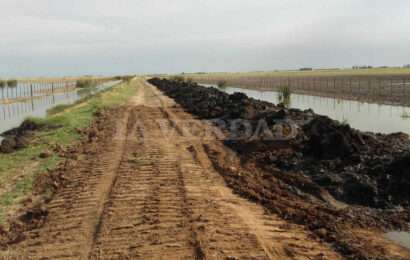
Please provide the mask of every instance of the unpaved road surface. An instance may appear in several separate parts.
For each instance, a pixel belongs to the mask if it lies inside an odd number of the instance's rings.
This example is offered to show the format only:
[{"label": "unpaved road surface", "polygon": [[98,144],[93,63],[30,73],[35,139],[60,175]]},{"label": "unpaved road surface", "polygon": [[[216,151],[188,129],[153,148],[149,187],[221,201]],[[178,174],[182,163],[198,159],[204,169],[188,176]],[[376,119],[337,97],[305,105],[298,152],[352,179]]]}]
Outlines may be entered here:
[{"label": "unpaved road surface", "polygon": [[[276,216],[266,213],[262,207],[233,194],[216,171],[204,150],[204,145],[212,145],[218,149],[227,149],[217,140],[199,138],[201,132],[213,132],[212,126],[194,119],[171,100],[163,95],[155,88],[141,80],[137,83],[139,88],[138,94],[124,107],[113,112],[112,122],[106,122],[115,126],[115,131],[107,132],[104,139],[97,142],[96,153],[77,160],[76,165],[65,174],[70,183],[58,192],[48,206],[48,216],[44,225],[36,229],[26,232],[26,239],[14,248],[23,259],[340,259],[339,255],[328,245],[315,239],[311,234],[300,226],[288,223]],[[196,138],[186,134],[182,123],[188,120],[195,124]]]}]

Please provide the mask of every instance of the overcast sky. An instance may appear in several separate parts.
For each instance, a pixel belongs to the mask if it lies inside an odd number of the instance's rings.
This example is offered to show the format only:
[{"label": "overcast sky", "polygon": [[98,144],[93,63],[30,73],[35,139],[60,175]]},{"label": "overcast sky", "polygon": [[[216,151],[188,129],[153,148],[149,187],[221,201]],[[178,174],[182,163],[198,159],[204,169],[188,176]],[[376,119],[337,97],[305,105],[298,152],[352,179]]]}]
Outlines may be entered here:
[{"label": "overcast sky", "polygon": [[410,62],[410,1],[405,0],[256,0],[50,0],[0,0],[0,77],[17,76],[52,76],[94,74],[153,73],[195,72],[200,71],[241,71],[287,69],[303,67],[349,67],[353,65],[402,65]]}]

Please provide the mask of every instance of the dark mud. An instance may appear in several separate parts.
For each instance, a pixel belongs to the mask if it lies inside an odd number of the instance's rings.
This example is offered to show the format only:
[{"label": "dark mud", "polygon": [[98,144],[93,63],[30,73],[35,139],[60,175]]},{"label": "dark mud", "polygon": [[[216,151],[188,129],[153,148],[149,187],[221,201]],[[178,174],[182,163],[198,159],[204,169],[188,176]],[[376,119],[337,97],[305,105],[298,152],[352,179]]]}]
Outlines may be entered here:
[{"label": "dark mud", "polygon": [[41,124],[29,119],[27,119],[18,127],[3,133],[2,136],[5,138],[1,141],[0,148],[0,153],[12,153],[20,149],[26,148],[29,145],[31,137],[34,132],[46,127],[45,125]]},{"label": "dark mud", "polygon": [[[197,85],[151,78],[150,82],[181,105],[185,110],[203,119],[220,119],[227,122],[239,119],[246,119],[255,129],[262,119],[270,130],[285,122],[296,130],[292,138],[278,139],[267,138],[263,130],[250,136],[244,134],[242,138],[228,138],[238,135],[238,129],[222,128],[229,135],[224,143],[236,151],[241,160],[239,166],[232,167],[232,162],[220,160],[225,157],[210,147],[205,147],[215,166],[224,177],[228,185],[243,196],[262,204],[271,211],[289,220],[306,226],[324,240],[331,243],[345,256],[352,259],[386,259],[382,249],[371,248],[361,239],[354,235],[353,230],[373,228],[378,230],[395,229],[407,229],[410,218],[409,209],[410,179],[409,175],[410,159],[410,142],[408,136],[400,133],[387,135],[360,132],[347,125],[316,114],[310,110],[302,111],[252,99],[243,94],[228,95],[214,88],[208,88]],[[288,129],[282,127],[281,130],[286,133]],[[239,130],[239,135],[247,132]]]},{"label": "dark mud", "polygon": [[246,155],[246,159],[251,158],[262,165],[274,166],[283,171],[297,172],[310,178],[315,183],[325,188],[336,198],[347,203],[380,208],[393,208],[399,206],[408,206],[410,193],[410,177],[408,173],[410,169],[410,141],[408,135],[400,133],[387,135],[360,132],[347,125],[324,116],[316,115],[313,111],[307,110],[288,109],[265,102],[257,101],[239,93],[229,95],[214,88],[207,88],[196,85],[191,86],[186,83],[175,83],[154,79],[150,81],[183,106],[187,111],[205,119],[211,119],[218,118],[227,120],[246,119],[255,127],[262,118],[272,130],[278,122],[292,122],[298,134],[293,138],[288,140],[263,140],[263,136],[259,134],[257,140],[253,134],[251,138],[238,138],[225,142],[235,150]]}]

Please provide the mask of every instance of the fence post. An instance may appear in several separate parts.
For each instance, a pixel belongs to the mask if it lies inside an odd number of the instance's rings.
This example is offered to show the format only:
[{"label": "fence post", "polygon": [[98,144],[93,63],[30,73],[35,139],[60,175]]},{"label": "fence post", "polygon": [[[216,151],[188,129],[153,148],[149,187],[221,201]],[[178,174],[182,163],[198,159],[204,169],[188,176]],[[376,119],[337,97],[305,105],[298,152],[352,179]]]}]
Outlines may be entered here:
[{"label": "fence post", "polygon": [[359,97],[361,94],[361,80],[359,77],[358,82]]},{"label": "fence post", "polygon": [[390,87],[391,97],[393,97],[393,79],[390,79]]},{"label": "fence post", "polygon": [[367,84],[369,85],[369,90],[367,94],[369,96],[370,94],[370,97],[373,93],[372,84],[372,80],[370,78],[367,80]]}]

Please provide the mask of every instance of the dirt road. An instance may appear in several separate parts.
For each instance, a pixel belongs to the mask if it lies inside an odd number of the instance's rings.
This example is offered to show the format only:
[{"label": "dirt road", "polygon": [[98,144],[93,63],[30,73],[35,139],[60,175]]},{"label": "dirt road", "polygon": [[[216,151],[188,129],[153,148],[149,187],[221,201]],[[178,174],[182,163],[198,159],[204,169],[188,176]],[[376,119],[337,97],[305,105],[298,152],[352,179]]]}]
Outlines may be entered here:
[{"label": "dirt road", "polygon": [[[330,246],[317,240],[303,227],[288,223],[274,215],[266,213],[262,207],[233,194],[213,167],[204,149],[204,145],[212,145],[218,149],[227,149],[219,141],[199,138],[205,132],[217,133],[211,126],[194,119],[171,100],[163,95],[158,90],[141,80],[138,93],[125,107],[112,111],[111,119],[106,122],[93,153],[78,158],[73,167],[67,170],[66,174],[69,184],[57,193],[48,206],[48,216],[43,226],[25,233],[26,239],[14,248],[24,259],[340,259],[339,255],[332,250]],[[180,123],[188,120],[195,124],[196,138],[190,138]],[[229,149],[223,154],[230,154]]]}]

